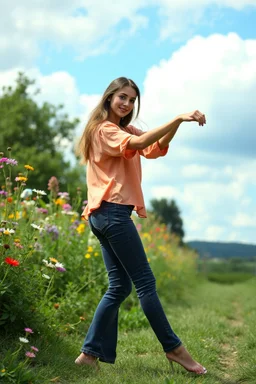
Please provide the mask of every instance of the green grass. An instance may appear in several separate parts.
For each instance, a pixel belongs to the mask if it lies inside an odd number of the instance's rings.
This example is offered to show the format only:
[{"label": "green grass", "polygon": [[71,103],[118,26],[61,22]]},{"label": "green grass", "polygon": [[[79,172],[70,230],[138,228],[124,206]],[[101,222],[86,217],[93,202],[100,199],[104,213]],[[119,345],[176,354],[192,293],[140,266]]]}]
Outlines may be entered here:
[{"label": "green grass", "polygon": [[116,363],[112,365],[101,363],[99,373],[88,367],[76,367],[74,361],[78,354],[83,340],[83,335],[70,335],[54,342],[39,339],[34,342],[40,349],[35,365],[32,369],[37,371],[38,383],[43,384],[57,383],[66,384],[121,384],[183,384],[196,383],[223,384],[256,383],[256,336],[255,332],[256,302],[255,298],[256,288],[255,279],[246,282],[232,285],[225,285],[206,282],[200,284],[191,294],[189,302],[185,305],[165,307],[167,313],[174,330],[181,338],[193,357],[207,367],[208,373],[204,376],[194,376],[175,363],[175,374],[173,375],[160,345],[150,328],[138,331],[120,332]]}]

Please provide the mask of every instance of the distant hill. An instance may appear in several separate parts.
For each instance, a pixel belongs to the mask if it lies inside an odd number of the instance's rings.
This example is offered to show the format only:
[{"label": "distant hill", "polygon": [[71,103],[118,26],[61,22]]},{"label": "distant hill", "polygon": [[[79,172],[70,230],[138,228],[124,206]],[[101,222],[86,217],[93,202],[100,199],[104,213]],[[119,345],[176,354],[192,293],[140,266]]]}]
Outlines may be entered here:
[{"label": "distant hill", "polygon": [[196,241],[190,241],[185,244],[194,249],[199,253],[200,257],[223,258],[238,257],[242,257],[247,259],[256,257],[256,245],[239,243],[224,243],[218,242]]}]

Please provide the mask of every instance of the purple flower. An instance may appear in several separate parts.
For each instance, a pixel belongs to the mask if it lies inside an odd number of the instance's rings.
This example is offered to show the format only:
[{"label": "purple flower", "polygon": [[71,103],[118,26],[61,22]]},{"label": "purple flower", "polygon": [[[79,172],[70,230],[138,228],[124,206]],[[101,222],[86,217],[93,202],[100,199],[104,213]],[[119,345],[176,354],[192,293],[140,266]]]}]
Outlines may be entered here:
[{"label": "purple flower", "polygon": [[9,158],[3,157],[0,159],[0,163],[6,163],[6,162],[8,159]]},{"label": "purple flower", "polygon": [[47,225],[45,228],[45,229],[48,233],[52,235],[52,239],[55,240],[57,240],[59,236],[59,231],[57,227],[58,226],[52,225]]},{"label": "purple flower", "polygon": [[84,204],[88,204],[88,200],[84,200],[83,203]]},{"label": "purple flower", "polygon": [[48,214],[48,210],[45,208],[39,208],[37,209],[38,213],[47,214]]},{"label": "purple flower", "polygon": [[14,159],[7,159],[6,162],[6,164],[11,165],[13,166],[18,164],[18,162]]},{"label": "purple flower", "polygon": [[69,200],[70,196],[69,198],[69,193],[67,192],[59,192],[58,195],[61,199]]},{"label": "purple flower", "polygon": [[66,269],[63,267],[56,267],[56,271],[57,270],[60,272],[66,272]]},{"label": "purple flower", "polygon": [[8,196],[7,195],[8,193],[6,191],[2,190],[0,190],[0,195]]},{"label": "purple flower", "polygon": [[32,347],[30,348],[36,352],[40,351],[39,350],[39,349],[33,346],[30,346]]},{"label": "purple flower", "polygon": [[29,333],[33,333],[33,330],[29,328],[25,328],[25,330],[24,328],[25,332]]},{"label": "purple flower", "polygon": [[78,226],[80,223],[80,221],[79,220],[75,220],[70,227],[70,230],[75,230]]}]

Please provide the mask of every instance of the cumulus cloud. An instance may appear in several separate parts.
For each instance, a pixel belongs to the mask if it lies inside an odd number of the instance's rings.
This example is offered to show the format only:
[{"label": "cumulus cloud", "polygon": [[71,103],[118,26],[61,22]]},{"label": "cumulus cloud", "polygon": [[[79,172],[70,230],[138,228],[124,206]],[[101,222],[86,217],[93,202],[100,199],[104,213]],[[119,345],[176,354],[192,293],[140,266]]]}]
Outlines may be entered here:
[{"label": "cumulus cloud", "polygon": [[190,37],[199,25],[203,24],[210,17],[205,17],[206,12],[211,12],[211,8],[215,6],[215,12],[223,7],[227,7],[239,10],[249,6],[256,6],[255,0],[189,0],[131,0],[124,5],[121,1],[113,1],[109,2],[100,0],[76,0],[72,1],[66,0],[48,0],[41,2],[30,0],[24,0],[18,4],[16,0],[0,1],[1,22],[0,27],[0,54],[1,58],[0,69],[13,68],[22,65],[30,67],[41,54],[41,47],[50,46],[56,51],[61,51],[66,48],[72,51],[75,56],[83,60],[89,56],[93,56],[115,50],[140,29],[149,26],[149,18],[145,15],[153,6],[156,10],[155,16],[160,24],[159,37],[163,39],[167,38]]},{"label": "cumulus cloud", "polygon": [[256,92],[256,40],[242,40],[238,35],[231,33],[226,36],[214,35],[207,38],[194,37],[172,55],[169,60],[165,60],[148,70],[145,80],[141,115],[151,128],[160,125],[183,112],[199,109],[206,114],[207,123],[203,128],[194,123],[183,123],[170,146],[168,155],[164,158],[159,159],[153,164],[143,160],[144,174],[144,187],[147,205],[151,198],[174,198],[181,209],[188,239],[202,238],[210,240],[256,241],[251,229],[256,230],[256,224],[254,218],[256,211],[256,203],[254,197],[256,193],[256,163],[255,158],[256,134],[253,122],[256,118],[256,111],[253,105]]},{"label": "cumulus cloud", "polygon": [[256,117],[256,111],[254,107],[254,100],[256,92],[256,40],[243,40],[233,32],[226,36],[218,35],[212,35],[208,38],[196,37],[187,42],[184,46],[174,53],[170,59],[161,62],[148,71],[144,84],[145,91],[143,101],[142,113],[152,125],[159,123],[160,119],[168,121],[174,115],[195,109],[199,109],[205,113],[207,118],[207,125],[203,127],[182,127],[179,133],[179,139],[182,144],[202,150],[207,146],[207,151],[226,153],[232,155],[255,156],[256,136],[253,122]]}]

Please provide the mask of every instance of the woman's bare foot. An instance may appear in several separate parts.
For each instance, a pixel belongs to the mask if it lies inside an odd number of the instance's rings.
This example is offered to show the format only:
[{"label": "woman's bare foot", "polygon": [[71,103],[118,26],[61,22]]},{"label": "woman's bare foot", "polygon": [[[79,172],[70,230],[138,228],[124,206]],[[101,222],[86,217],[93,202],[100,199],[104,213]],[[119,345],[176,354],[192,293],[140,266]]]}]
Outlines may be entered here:
[{"label": "woman's bare foot", "polygon": [[194,360],[192,358],[188,351],[186,350],[184,346],[181,345],[170,352],[166,353],[166,357],[171,363],[172,361],[177,363],[184,367],[187,371],[193,372],[197,374],[203,374],[207,373],[207,370],[200,364]]},{"label": "woman's bare foot", "polygon": [[83,352],[77,357],[77,359],[75,361],[76,364],[79,365],[86,365],[98,368],[98,362],[97,358],[91,355],[87,354]]}]

